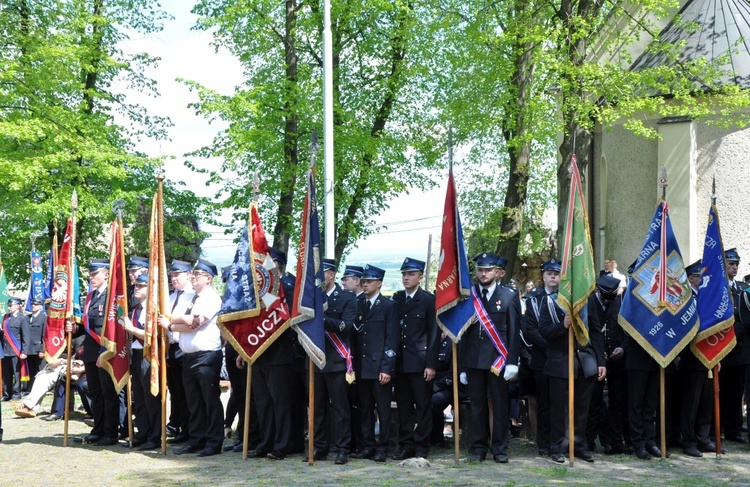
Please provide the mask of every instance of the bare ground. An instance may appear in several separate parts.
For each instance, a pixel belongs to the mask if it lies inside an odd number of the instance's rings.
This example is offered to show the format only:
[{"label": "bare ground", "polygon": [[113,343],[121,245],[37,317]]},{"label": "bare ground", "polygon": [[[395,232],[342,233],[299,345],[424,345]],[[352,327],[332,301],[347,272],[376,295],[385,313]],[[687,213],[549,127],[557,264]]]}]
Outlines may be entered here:
[{"label": "bare ground", "polygon": [[[567,484],[604,486],[619,485],[654,485],[693,486],[750,485],[750,446],[729,444],[728,453],[718,460],[710,453],[700,460],[688,457],[673,449],[671,458],[663,462],[658,460],[640,461],[633,456],[597,454],[594,465],[579,461],[573,466],[555,464],[536,455],[534,446],[527,440],[513,439],[510,448],[510,463],[502,465],[489,461],[478,464],[465,463],[466,451],[459,466],[454,466],[453,449],[432,449],[429,468],[405,467],[392,460],[383,465],[368,460],[352,460],[345,466],[334,465],[332,461],[317,462],[312,467],[302,461],[302,455],[292,455],[283,461],[260,459],[243,460],[240,453],[228,453],[206,458],[172,455],[175,447],[169,446],[166,457],[159,452],[137,452],[121,446],[101,448],[74,442],[89,432],[80,412],[73,413],[69,426],[69,447],[63,447],[63,422],[16,418],[10,403],[2,402],[4,438],[0,446],[0,485],[22,484],[28,486],[73,483],[78,486],[123,485],[202,485],[317,486],[363,486],[367,485],[404,486],[542,485]],[[49,397],[44,401],[43,410],[49,409]]]}]

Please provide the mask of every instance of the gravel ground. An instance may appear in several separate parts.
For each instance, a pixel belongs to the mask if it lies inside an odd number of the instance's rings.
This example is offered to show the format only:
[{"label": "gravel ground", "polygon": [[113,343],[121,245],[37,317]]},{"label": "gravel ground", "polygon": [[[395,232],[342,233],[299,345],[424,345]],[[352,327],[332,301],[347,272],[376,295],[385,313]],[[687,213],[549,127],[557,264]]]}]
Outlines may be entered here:
[{"label": "gravel ground", "polygon": [[[63,422],[17,418],[9,402],[2,402],[4,437],[0,447],[0,485],[12,485],[11,477],[28,486],[48,486],[66,481],[82,487],[108,485],[239,485],[356,486],[375,485],[392,486],[415,485],[454,486],[493,485],[543,485],[569,483],[580,485],[658,485],[693,486],[750,485],[750,446],[730,444],[729,452],[718,461],[713,454],[697,460],[686,456],[673,449],[671,458],[663,462],[658,460],[640,461],[633,456],[597,454],[595,463],[576,462],[574,466],[558,465],[537,456],[533,444],[524,439],[513,439],[510,448],[510,463],[502,465],[490,461],[478,464],[465,463],[466,451],[459,466],[454,465],[452,449],[432,449],[429,466],[402,465],[392,460],[383,465],[367,460],[351,460],[347,465],[339,466],[330,461],[317,462],[312,467],[302,461],[302,455],[292,455],[283,461],[260,459],[243,460],[240,453],[228,453],[206,458],[172,455],[175,447],[169,446],[166,457],[159,452],[137,452],[122,446],[100,448],[75,442],[90,431],[82,421],[82,413],[75,411],[69,424],[69,447],[63,447]],[[42,410],[49,410],[50,396],[45,399]]]}]

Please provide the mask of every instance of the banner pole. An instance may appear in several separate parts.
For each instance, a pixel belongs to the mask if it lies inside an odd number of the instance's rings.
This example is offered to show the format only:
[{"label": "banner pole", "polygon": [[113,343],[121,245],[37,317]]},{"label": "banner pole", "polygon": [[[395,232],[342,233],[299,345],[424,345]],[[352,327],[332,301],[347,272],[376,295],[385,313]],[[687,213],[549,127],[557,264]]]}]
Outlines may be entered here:
[{"label": "banner pole", "polygon": [[132,407],[132,384],[130,374],[129,375],[126,388],[127,407],[128,425],[128,439],[129,447],[132,448],[133,446],[134,432],[133,426]]},{"label": "banner pole", "polygon": [[246,460],[248,456],[248,445],[249,435],[250,415],[251,393],[251,385],[252,365],[248,364],[247,369],[245,404],[244,419],[243,432],[243,459]]},{"label": "banner pole", "polygon": [[166,332],[160,328],[156,331],[161,342],[160,359],[160,376],[161,416],[161,446],[162,454],[166,456],[167,450],[167,377],[167,370],[166,349],[169,345]]},{"label": "banner pole", "polygon": [[715,435],[716,439],[715,443],[716,447],[716,458],[721,460],[721,449],[722,451],[721,436],[720,409],[719,404],[719,367],[714,365],[713,374],[714,414]]},{"label": "banner pole", "polygon": [[662,462],[666,457],[666,427],[665,420],[666,422],[665,405],[665,368],[661,366],[660,371],[660,434],[661,456]]},{"label": "banner pole", "polygon": [[459,435],[460,431],[459,404],[459,394],[458,385],[459,381],[458,377],[457,352],[457,343],[452,341],[452,358],[453,380],[453,425],[454,447],[454,462],[457,467],[459,465],[460,455],[460,440]]},{"label": "banner pole", "polygon": [[[70,318],[75,322],[73,303],[73,292],[75,288],[73,266],[78,264],[75,254],[76,242],[76,225],[78,205],[77,191],[73,189],[71,200],[72,213],[71,238],[69,259],[70,265],[68,269],[68,297],[66,305],[66,316]],[[67,350],[67,359],[66,376],[64,410],[64,427],[63,446],[68,446],[69,410],[70,387],[71,383],[72,349],[72,331],[66,334]]]},{"label": "banner pole", "polygon": [[[167,315],[169,297],[161,291],[167,289],[166,259],[164,249],[164,206],[163,183],[165,176],[163,170],[157,177],[157,213],[158,228],[157,232],[158,248],[156,259],[157,271],[157,289],[152,291],[158,295],[159,315]],[[160,345],[159,356],[160,361],[159,382],[161,401],[161,444],[162,454],[166,456],[167,450],[167,350],[169,342],[166,331],[154,324],[157,333],[156,342]]]},{"label": "banner pole", "polygon": [[308,465],[312,466],[314,463],[314,418],[315,411],[314,404],[315,399],[314,382],[314,368],[315,366],[311,358],[308,359],[309,370],[308,383],[309,381],[308,392],[309,411],[308,420]]},{"label": "banner pole", "polygon": [[572,324],[568,329],[568,408],[569,438],[569,462],[570,466],[574,466],[574,456],[575,446],[574,437],[575,433],[574,408],[574,354],[575,352],[573,327]]}]

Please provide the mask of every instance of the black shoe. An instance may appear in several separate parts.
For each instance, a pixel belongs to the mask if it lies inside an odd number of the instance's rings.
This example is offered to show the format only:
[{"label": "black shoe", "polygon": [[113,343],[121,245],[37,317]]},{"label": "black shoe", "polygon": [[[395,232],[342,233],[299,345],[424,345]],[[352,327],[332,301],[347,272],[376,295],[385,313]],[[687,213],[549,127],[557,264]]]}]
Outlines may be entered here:
[{"label": "black shoe", "polygon": [[269,452],[255,449],[257,450],[252,450],[248,451],[248,458],[265,458],[268,454]]},{"label": "black shoe", "polygon": [[475,463],[484,462],[485,460],[485,454],[484,454],[475,453],[471,454],[468,461],[471,463]]},{"label": "black shoe", "polygon": [[693,457],[699,458],[703,456],[703,454],[695,447],[689,447],[687,448],[683,448],[683,453],[686,455]]},{"label": "black shoe", "polygon": [[428,457],[429,453],[427,449],[421,448],[416,448],[414,457],[426,459]]},{"label": "black shoe", "polygon": [[221,451],[222,451],[220,447],[214,448],[210,447],[206,447],[197,452],[197,457],[202,457],[213,456],[221,453]]},{"label": "black shoe", "polygon": [[273,451],[269,453],[268,453],[266,457],[267,458],[271,460],[282,460],[286,458],[286,454],[282,451]]},{"label": "black shoe", "polygon": [[[223,447],[223,451],[227,452],[230,451],[234,451],[234,449],[238,444],[236,441],[235,443],[228,445],[224,445]],[[239,442],[240,450],[241,452],[242,443],[243,442]]]},{"label": "black shoe", "polygon": [[[700,452],[709,453],[715,453],[716,451],[716,444],[712,442],[704,445],[700,445],[697,447]],[[726,449],[722,446],[720,453],[724,454],[726,453]]]},{"label": "black shoe", "polygon": [[92,444],[95,446],[108,446],[117,445],[119,442],[118,438],[114,437],[105,437],[94,443]]},{"label": "black shoe", "polygon": [[[647,444],[646,449],[653,457],[656,457],[661,458],[662,454],[662,452],[660,448],[655,445],[648,445]],[[666,451],[665,458],[669,458],[671,453],[667,452]]]},{"label": "black shoe", "polygon": [[359,452],[353,453],[350,455],[352,458],[361,459],[372,459],[375,454],[375,450],[372,448],[365,448]]},{"label": "black shoe", "polygon": [[175,451],[174,452],[175,455],[181,455],[185,454],[196,453],[200,451],[202,451],[203,447],[196,445],[186,444],[186,445],[179,449]]},{"label": "black shoe", "polygon": [[242,452],[243,450],[243,445],[241,442],[238,444],[234,444],[232,448],[230,449],[234,452]]},{"label": "black shoe", "polygon": [[651,456],[648,451],[644,448],[638,448],[635,450],[635,454],[639,459],[644,460],[650,460]]},{"label": "black shoe", "polygon": [[400,461],[405,460],[409,458],[413,458],[415,455],[415,451],[411,449],[403,449],[398,452],[392,455],[391,458],[394,460]]},{"label": "black shoe", "polygon": [[103,437],[98,435],[91,434],[84,436],[83,442],[86,443],[91,444],[96,443],[101,440],[103,439]]},{"label": "black shoe", "polygon": [[379,463],[383,463],[386,462],[387,456],[386,458],[386,453],[378,450],[372,458],[372,460]]},{"label": "black shoe", "polygon": [[595,462],[594,461],[594,454],[590,451],[585,451],[575,452],[575,456],[586,462],[591,463]]},{"label": "black shoe", "polygon": [[[328,452],[321,450],[314,450],[313,453],[313,460],[318,461],[326,461],[328,458]],[[302,459],[303,462],[308,462],[309,460],[309,455],[304,455]]]},{"label": "black shoe", "polygon": [[342,465],[348,463],[348,456],[346,452],[342,450],[340,450],[337,455],[335,460],[334,463],[338,465]]},{"label": "black shoe", "polygon": [[545,448],[540,448],[538,451],[539,456],[546,457],[550,455],[549,449]]},{"label": "black shoe", "polygon": [[173,426],[167,425],[166,431],[168,439],[169,438],[175,437],[180,434],[179,428],[177,428]]},{"label": "black shoe", "polygon": [[565,457],[563,454],[559,453],[551,453],[550,458],[553,462],[561,464],[565,462]]},{"label": "black shoe", "polygon": [[144,451],[153,450],[157,449],[161,447],[161,443],[153,442],[155,441],[148,441],[144,443],[139,447],[139,451]]},{"label": "black shoe", "polygon": [[741,434],[736,434],[734,435],[725,435],[725,440],[734,442],[739,443],[746,443],[745,439],[743,438]]},{"label": "black shoe", "polygon": [[44,421],[55,421],[63,419],[59,416],[55,414],[52,414],[42,419],[46,420]]},{"label": "black shoe", "polygon": [[496,463],[508,463],[508,456],[505,454],[500,453],[502,454],[497,454],[493,455],[493,458]]},{"label": "black shoe", "polygon": [[179,444],[184,443],[188,441],[189,437],[187,434],[181,434],[167,440],[167,443],[172,444]]}]

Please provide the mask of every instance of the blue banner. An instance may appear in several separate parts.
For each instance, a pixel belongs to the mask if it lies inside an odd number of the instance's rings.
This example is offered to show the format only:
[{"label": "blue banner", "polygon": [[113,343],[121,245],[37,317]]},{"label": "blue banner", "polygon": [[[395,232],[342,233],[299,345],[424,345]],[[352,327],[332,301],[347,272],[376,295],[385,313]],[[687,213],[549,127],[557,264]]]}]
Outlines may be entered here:
[{"label": "blue banner", "polygon": [[619,317],[619,322],[623,328],[661,367],[665,367],[687,346],[698,331],[699,325],[696,301],[692,294],[685,270],[682,256],[671,226],[666,202],[661,201],[656,210],[623,299]]},{"label": "blue banner", "polygon": [[30,255],[30,261],[31,265],[30,274],[30,280],[28,296],[26,300],[25,311],[31,313],[31,303],[33,299],[38,298],[44,299],[45,289],[45,281],[41,261],[41,255],[39,251],[33,250]]},{"label": "blue banner", "polygon": [[233,263],[225,286],[220,315],[229,315],[224,319],[240,319],[258,316],[260,312],[258,294],[253,277],[252,268],[254,264],[253,249],[248,238],[248,225],[245,225],[238,245]]},{"label": "blue banner", "polygon": [[49,252],[47,272],[44,282],[44,291],[43,295],[45,302],[51,299],[54,286],[54,272],[55,268],[54,253],[55,248],[51,248]]},{"label": "blue banner", "polygon": [[324,276],[322,264],[319,223],[313,173],[311,169],[307,176],[307,192],[303,209],[300,242],[297,266],[297,273],[299,277],[291,305],[292,311],[291,323],[298,335],[299,341],[313,362],[322,370],[326,363],[325,350],[325,338],[323,306],[326,299],[322,287]]}]

